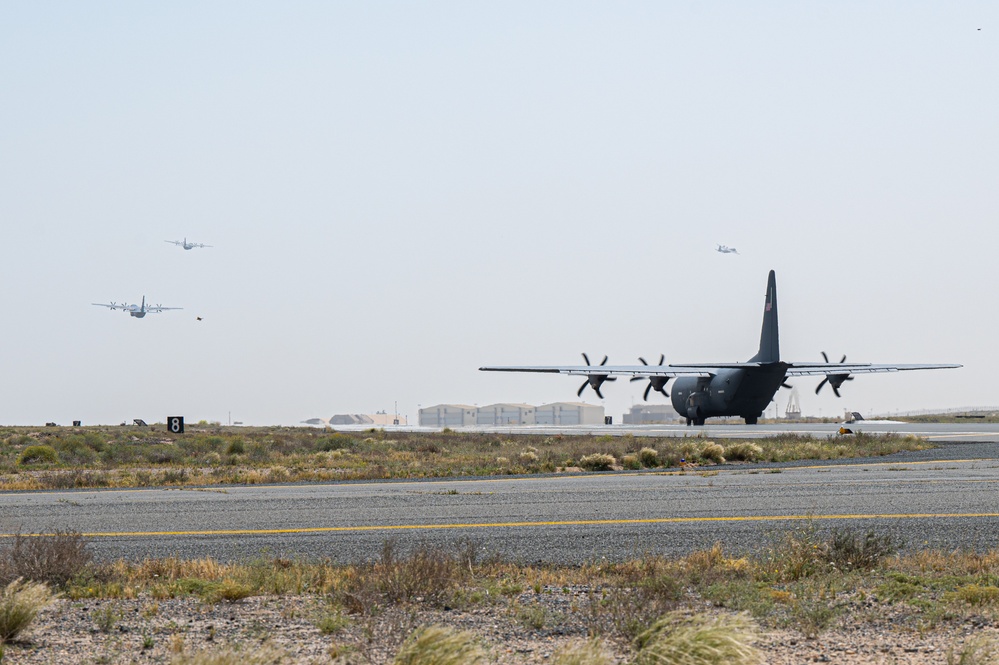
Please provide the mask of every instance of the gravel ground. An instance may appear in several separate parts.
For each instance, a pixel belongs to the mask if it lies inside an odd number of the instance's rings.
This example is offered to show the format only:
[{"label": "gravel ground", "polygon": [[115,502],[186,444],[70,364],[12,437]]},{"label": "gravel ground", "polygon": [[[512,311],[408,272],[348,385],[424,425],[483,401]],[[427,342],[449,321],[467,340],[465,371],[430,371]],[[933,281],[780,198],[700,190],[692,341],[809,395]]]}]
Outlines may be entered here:
[{"label": "gravel ground", "polygon": [[[21,642],[6,646],[4,664],[116,663],[169,663],[177,654],[228,648],[253,651],[268,643],[288,655],[283,662],[301,664],[330,663],[338,645],[353,645],[350,658],[338,662],[388,664],[403,638],[419,625],[437,623],[472,632],[482,639],[496,663],[524,664],[547,663],[559,648],[587,637],[586,613],[567,611],[569,607],[586,599],[583,589],[570,589],[541,594],[551,619],[537,629],[515,619],[509,603],[490,604],[467,610],[390,609],[373,618],[351,617],[348,627],[333,635],[323,635],[313,623],[323,610],[321,598],[296,596],[255,597],[233,604],[206,604],[196,599],[60,600],[41,613]],[[856,664],[945,664],[947,649],[973,635],[998,635],[995,623],[979,619],[943,626],[924,634],[899,627],[889,611],[881,622],[839,626],[811,640],[791,630],[765,632],[758,643],[768,664],[781,665],[821,662]],[[607,642],[617,664],[628,662],[633,655],[626,642]]]}]

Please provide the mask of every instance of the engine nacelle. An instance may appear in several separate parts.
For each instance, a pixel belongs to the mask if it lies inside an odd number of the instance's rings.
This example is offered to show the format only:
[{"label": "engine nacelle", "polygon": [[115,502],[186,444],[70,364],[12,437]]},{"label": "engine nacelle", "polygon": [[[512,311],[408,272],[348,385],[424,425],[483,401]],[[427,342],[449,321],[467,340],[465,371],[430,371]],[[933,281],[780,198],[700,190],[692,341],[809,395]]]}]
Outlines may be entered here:
[{"label": "engine nacelle", "polygon": [[671,401],[674,408],[680,415],[695,421],[700,421],[707,417],[730,415],[732,408],[732,403],[743,376],[742,372],[731,370],[721,370],[710,377],[680,377],[676,379],[671,390]]}]

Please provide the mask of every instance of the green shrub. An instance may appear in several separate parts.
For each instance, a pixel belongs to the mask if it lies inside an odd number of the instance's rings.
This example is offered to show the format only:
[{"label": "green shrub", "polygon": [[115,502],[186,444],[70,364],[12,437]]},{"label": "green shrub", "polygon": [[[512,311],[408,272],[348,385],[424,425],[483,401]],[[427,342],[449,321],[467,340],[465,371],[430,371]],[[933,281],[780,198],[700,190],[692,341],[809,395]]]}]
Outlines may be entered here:
[{"label": "green shrub", "polygon": [[63,463],[70,465],[85,465],[93,462],[97,457],[98,451],[88,445],[83,436],[75,435],[57,441],[56,446],[59,458]]},{"label": "green shrub", "polygon": [[977,606],[984,605],[990,605],[999,602],[999,588],[990,585],[982,586],[975,584],[970,584],[959,587],[953,594],[946,594],[946,599],[956,599],[968,604]]},{"label": "green shrub", "polygon": [[585,470],[592,471],[609,470],[616,462],[614,456],[604,453],[596,453],[582,457],[577,465]]},{"label": "green shrub", "polygon": [[0,594],[0,644],[14,640],[34,620],[40,610],[49,604],[54,597],[48,586],[42,583],[29,582],[19,579],[7,585]]},{"label": "green shrub", "polygon": [[415,631],[400,648],[393,662],[397,665],[472,665],[486,661],[486,655],[477,642],[475,636],[468,632],[459,632],[449,628],[440,626],[426,626]]},{"label": "green shrub", "polygon": [[827,560],[836,568],[843,571],[858,570],[871,570],[879,566],[884,559],[897,553],[903,544],[889,535],[879,535],[872,531],[868,531],[862,538],[853,530],[837,530],[833,531],[829,540],[824,549]]},{"label": "green shrub", "polygon": [[319,440],[316,449],[319,451],[325,452],[340,449],[351,449],[357,445],[357,441],[352,437],[346,434],[337,432],[330,435]]},{"label": "green shrub", "polygon": [[46,445],[31,445],[24,449],[18,457],[18,465],[47,464],[57,464],[59,460],[58,452],[50,446]]},{"label": "green shrub", "polygon": [[627,454],[623,456],[621,461],[623,468],[631,470],[639,470],[643,466],[638,456],[633,454]]},{"label": "green shrub", "polygon": [[245,453],[245,444],[242,437],[234,437],[229,443],[226,449],[226,453],[229,455],[237,455]]},{"label": "green shrub", "polygon": [[800,597],[792,606],[791,617],[794,621],[798,630],[808,639],[813,639],[828,628],[840,613],[841,609],[820,598],[808,597]]},{"label": "green shrub", "polygon": [[252,587],[227,579],[216,585],[203,597],[209,602],[216,603],[222,601],[233,603],[251,596],[255,595]]},{"label": "green shrub", "polygon": [[123,616],[114,605],[106,605],[105,607],[97,609],[92,613],[91,617],[99,631],[105,633],[111,633],[123,617]]},{"label": "green shrub", "polygon": [[341,611],[329,612],[320,615],[315,621],[315,625],[323,635],[330,635],[338,633],[350,625],[350,619]]}]

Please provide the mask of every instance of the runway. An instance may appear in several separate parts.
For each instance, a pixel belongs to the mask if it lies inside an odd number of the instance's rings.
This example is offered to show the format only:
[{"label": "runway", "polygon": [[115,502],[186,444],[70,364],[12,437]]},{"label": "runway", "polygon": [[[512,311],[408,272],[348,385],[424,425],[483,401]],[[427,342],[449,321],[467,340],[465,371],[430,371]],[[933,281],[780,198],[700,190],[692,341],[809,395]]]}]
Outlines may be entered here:
[{"label": "runway", "polygon": [[338,562],[355,562],[376,557],[386,539],[395,538],[405,547],[418,542],[447,545],[465,537],[477,540],[483,551],[526,562],[572,563],[623,559],[649,553],[679,555],[720,542],[731,552],[758,551],[786,530],[811,524],[821,529],[847,527],[889,533],[906,542],[908,548],[999,548],[999,456],[993,443],[947,444],[936,450],[851,462],[770,466],[731,465],[688,472],[630,472],[457,480],[220,487],[216,488],[14,492],[0,494],[0,534],[76,531],[86,533],[99,559],[174,556],[239,560],[262,556],[328,558]]}]

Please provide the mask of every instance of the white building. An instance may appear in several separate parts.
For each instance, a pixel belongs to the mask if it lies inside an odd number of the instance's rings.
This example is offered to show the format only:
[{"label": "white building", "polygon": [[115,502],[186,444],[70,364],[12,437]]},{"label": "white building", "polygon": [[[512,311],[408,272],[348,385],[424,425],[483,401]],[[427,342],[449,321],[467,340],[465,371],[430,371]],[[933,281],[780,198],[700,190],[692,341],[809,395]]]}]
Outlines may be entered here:
[{"label": "white building", "polygon": [[535,425],[535,407],[527,404],[501,403],[477,408],[476,416],[476,425]]},{"label": "white building", "polygon": [[476,413],[477,409],[475,406],[455,404],[443,404],[425,408],[421,408],[419,412],[419,425],[426,427],[450,427],[471,426],[476,424]]},{"label": "white building", "polygon": [[591,405],[583,403],[559,402],[537,407],[535,411],[535,423],[541,425],[604,425],[604,407],[597,405]]}]

